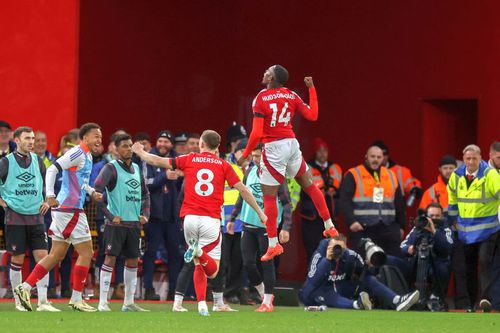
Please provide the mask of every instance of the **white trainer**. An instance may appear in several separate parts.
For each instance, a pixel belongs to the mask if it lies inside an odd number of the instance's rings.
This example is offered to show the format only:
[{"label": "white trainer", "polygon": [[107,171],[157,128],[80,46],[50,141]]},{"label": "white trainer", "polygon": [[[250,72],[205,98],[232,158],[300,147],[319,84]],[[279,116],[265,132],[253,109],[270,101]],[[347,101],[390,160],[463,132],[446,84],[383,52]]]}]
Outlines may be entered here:
[{"label": "white trainer", "polygon": [[38,304],[36,311],[43,312],[60,312],[62,311],[58,309],[53,306],[51,302],[46,302]]}]

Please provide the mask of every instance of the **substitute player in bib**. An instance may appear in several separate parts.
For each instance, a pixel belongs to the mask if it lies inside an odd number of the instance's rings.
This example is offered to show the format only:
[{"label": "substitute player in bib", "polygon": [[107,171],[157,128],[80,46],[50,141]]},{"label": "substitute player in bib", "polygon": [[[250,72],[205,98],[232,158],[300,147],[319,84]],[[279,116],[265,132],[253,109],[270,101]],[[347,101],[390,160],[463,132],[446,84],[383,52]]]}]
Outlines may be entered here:
[{"label": "substitute player in bib", "polygon": [[193,280],[198,301],[198,310],[201,316],[209,316],[206,300],[207,278],[215,278],[218,271],[221,252],[221,242],[220,227],[225,183],[239,191],[241,196],[257,213],[262,223],[266,223],[267,218],[258,205],[249,189],[242,183],[229,163],[218,157],[217,152],[221,139],[217,132],[210,130],[205,130],[200,139],[200,153],[194,153],[174,158],[164,158],[144,152],[142,144],[135,143],[132,148],[135,153],[148,164],[169,169],[178,169],[183,171],[185,176],[185,195],[180,214],[184,219],[184,234],[190,246],[185,255],[184,259],[188,263],[194,260],[195,268]]},{"label": "substitute player in bib", "polygon": [[107,207],[102,203],[100,203],[106,218],[104,233],[105,258],[100,273],[100,299],[98,311],[111,311],[108,304],[108,292],[117,256],[123,254],[126,258],[124,270],[124,285],[125,293],[122,311],[141,312],[149,311],[142,308],[134,303],[134,295],[136,290],[138,261],[140,256],[140,236],[141,226],[148,221],[150,204],[149,193],[142,174],[137,164],[132,162],[132,137],[127,134],[118,134],[113,141],[119,158],[106,164],[100,172],[95,183],[95,190],[99,193],[106,193]]},{"label": "substitute player in bib", "polygon": [[[43,215],[49,210],[49,206],[43,202],[43,194],[45,167],[42,159],[33,153],[35,134],[30,127],[23,126],[16,129],[13,136],[17,146],[16,150],[0,160],[0,204],[5,210],[5,222],[7,250],[12,254],[9,274],[12,288],[18,286],[22,281],[22,268],[25,258],[25,253],[28,248],[32,251],[34,259],[38,262],[47,255],[47,236],[45,230]],[[38,298],[38,304],[37,311],[48,311],[55,312],[60,311],[52,306],[47,299],[47,290],[49,278],[47,273],[37,284]],[[19,311],[27,311],[20,303],[19,298],[15,294],[15,308]]]},{"label": "substitute player in bib", "polygon": [[[49,254],[38,263],[23,284],[16,287],[14,291],[18,296],[21,303],[27,310],[31,311],[30,294],[31,288],[62,260],[63,260],[71,243],[79,255],[72,272],[73,282],[73,291],[69,305],[75,310],[86,312],[93,312],[97,310],[89,305],[82,299],[82,293],[93,255],[93,249],[90,231],[86,216],[83,210],[85,199],[87,193],[96,201],[102,200],[102,194],[96,192],[88,185],[92,166],[92,152],[97,152],[102,141],[102,135],[100,126],[94,123],[86,123],[79,129],[80,144],[74,147],[57,159],[55,163],[47,169],[46,180],[46,202],[52,208],[52,221],[48,233],[52,240],[52,247]],[[54,192],[54,186],[58,172],[64,173],[60,191],[56,198]]]},{"label": "substitute player in bib", "polygon": [[253,102],[253,128],[245,152],[238,162],[242,163],[246,160],[260,140],[265,144],[262,150],[261,173],[260,179],[262,187],[265,213],[269,219],[266,225],[269,241],[268,251],[260,258],[263,262],[283,253],[283,247],[278,243],[277,226],[277,216],[278,212],[276,198],[280,184],[285,181],[285,176],[295,178],[305,193],[309,195],[324,222],[325,230],[324,237],[336,237],[338,233],[334,226],[323,194],[313,183],[311,174],[302,156],[299,143],[295,138],[292,126],[292,120],[297,111],[307,120],[314,121],[318,120],[318,102],[315,88],[311,77],[306,77],[304,81],[309,90],[310,107],[304,103],[298,95],[284,86],[288,79],[288,72],[282,65],[274,65],[265,71],[262,82],[266,87],[255,98]]}]

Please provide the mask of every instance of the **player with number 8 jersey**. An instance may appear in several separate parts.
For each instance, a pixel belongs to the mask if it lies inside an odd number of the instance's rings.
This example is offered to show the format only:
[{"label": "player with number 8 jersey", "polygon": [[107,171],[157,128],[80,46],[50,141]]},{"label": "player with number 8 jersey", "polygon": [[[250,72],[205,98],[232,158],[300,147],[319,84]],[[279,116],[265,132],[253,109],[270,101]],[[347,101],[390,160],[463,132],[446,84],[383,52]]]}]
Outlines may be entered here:
[{"label": "player with number 8 jersey", "polygon": [[221,252],[221,244],[220,227],[222,207],[224,200],[224,189],[226,180],[230,187],[237,189],[242,197],[257,213],[262,222],[266,224],[267,218],[258,205],[250,190],[242,183],[230,164],[216,155],[221,139],[217,132],[210,130],[205,130],[200,139],[200,153],[193,153],[175,158],[164,158],[145,152],[141,143],[135,143],[131,149],[143,160],[147,163],[155,166],[170,169],[178,169],[184,172],[185,181],[184,185],[185,195],[180,214],[184,219],[184,229],[185,239],[189,242],[189,247],[184,257],[186,262],[194,261],[195,267],[193,279],[198,302],[199,313],[204,316],[208,316],[208,309],[206,301],[207,278],[215,278],[218,271]]},{"label": "player with number 8 jersey", "polygon": [[264,210],[269,219],[266,228],[269,240],[269,246],[267,252],[261,257],[261,261],[267,261],[283,253],[283,247],[278,243],[277,232],[277,213],[276,197],[280,185],[285,181],[285,177],[295,178],[304,191],[310,196],[324,222],[325,230],[324,237],[336,237],[338,233],[334,226],[322,192],[313,184],[311,173],[302,156],[299,145],[292,127],[293,116],[298,112],[307,120],[314,121],[318,120],[318,104],[316,91],[311,76],[303,79],[309,90],[310,106],[305,103],[296,93],[284,86],[288,78],[288,72],[282,65],[274,65],[266,70],[261,83],[266,86],[255,98],[253,102],[253,127],[246,149],[238,162],[240,165],[251,153],[260,140],[264,143],[260,168],[260,180],[263,193]]}]

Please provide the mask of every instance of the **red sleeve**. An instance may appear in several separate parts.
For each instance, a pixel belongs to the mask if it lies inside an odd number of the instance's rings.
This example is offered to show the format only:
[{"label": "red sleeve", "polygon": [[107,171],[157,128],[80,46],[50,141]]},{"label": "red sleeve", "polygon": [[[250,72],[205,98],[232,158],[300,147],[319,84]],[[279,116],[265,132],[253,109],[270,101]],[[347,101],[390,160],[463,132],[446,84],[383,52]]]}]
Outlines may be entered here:
[{"label": "red sleeve", "polygon": [[225,167],[225,179],[230,187],[232,188],[235,184],[241,181],[237,174],[236,173],[233,168],[230,164],[226,162],[224,165]]},{"label": "red sleeve", "polygon": [[312,121],[316,121],[318,118],[318,113],[319,109],[317,95],[315,87],[311,87],[313,88],[309,88],[309,99],[310,107],[299,98],[297,101],[298,104],[297,107],[299,111],[305,119]]},{"label": "red sleeve", "polygon": [[175,169],[184,170],[187,162],[188,158],[189,155],[183,155],[175,158]]},{"label": "red sleeve", "polygon": [[248,142],[245,150],[243,154],[244,158],[246,158],[250,155],[253,150],[257,145],[262,137],[264,125],[264,118],[262,117],[255,116],[253,120],[252,131],[248,140]]}]

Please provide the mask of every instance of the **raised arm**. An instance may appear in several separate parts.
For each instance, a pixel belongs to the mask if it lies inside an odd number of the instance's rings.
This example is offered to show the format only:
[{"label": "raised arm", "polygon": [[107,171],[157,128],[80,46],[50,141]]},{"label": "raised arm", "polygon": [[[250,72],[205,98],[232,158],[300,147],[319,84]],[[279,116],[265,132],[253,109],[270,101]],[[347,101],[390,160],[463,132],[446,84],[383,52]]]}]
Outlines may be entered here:
[{"label": "raised arm", "polygon": [[264,117],[259,114],[255,114],[253,120],[252,131],[249,137],[249,139],[245,150],[243,154],[243,158],[247,160],[248,157],[254,149],[258,144],[261,138],[262,138],[264,125]]},{"label": "raised arm", "polygon": [[298,102],[303,104],[301,106],[300,104],[298,109],[304,118],[311,121],[316,121],[318,118],[319,109],[317,95],[312,78],[313,77],[304,77],[304,81],[309,90],[309,105],[308,105],[302,101]]},{"label": "raised arm", "polygon": [[155,155],[148,153],[144,150],[144,146],[138,142],[135,142],[132,147],[132,151],[141,158],[141,160],[145,161],[146,163],[157,167],[169,169],[173,169],[172,163],[170,158],[166,158]]}]

